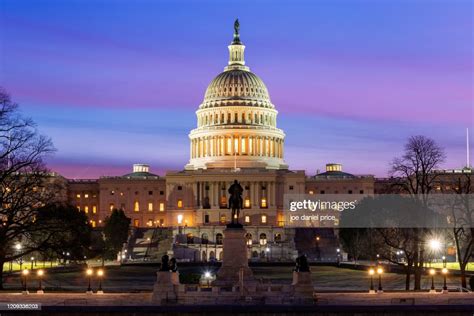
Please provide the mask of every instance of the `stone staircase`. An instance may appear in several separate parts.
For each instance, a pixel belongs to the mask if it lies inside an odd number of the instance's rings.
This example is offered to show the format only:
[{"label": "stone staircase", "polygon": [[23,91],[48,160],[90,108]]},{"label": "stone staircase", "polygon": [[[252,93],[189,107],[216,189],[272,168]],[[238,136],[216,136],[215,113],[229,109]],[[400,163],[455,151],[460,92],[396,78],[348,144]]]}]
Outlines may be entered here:
[{"label": "stone staircase", "polygon": [[163,255],[167,254],[168,251],[172,249],[173,239],[172,228],[158,228],[135,228],[128,242],[127,249],[128,254],[127,258],[136,261],[159,261]]}]

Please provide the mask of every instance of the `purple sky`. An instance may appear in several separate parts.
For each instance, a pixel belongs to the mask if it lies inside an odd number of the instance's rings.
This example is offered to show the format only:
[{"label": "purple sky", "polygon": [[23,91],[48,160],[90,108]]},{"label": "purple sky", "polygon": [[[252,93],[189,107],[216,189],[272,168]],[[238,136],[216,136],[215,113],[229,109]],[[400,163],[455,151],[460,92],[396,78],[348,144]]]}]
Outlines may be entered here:
[{"label": "purple sky", "polygon": [[465,166],[465,127],[473,128],[473,1],[450,0],[330,1],[116,1],[105,0],[53,1],[1,0],[0,5],[0,85],[6,88],[25,113],[37,122],[42,133],[51,136],[58,151],[48,162],[51,168],[70,178],[85,178],[128,173],[133,162],[149,163],[155,173],[181,169],[189,158],[188,132],[196,125],[195,112],[209,83],[227,64],[227,46],[232,38],[234,18],[239,17],[241,24],[241,39],[246,45],[246,60],[251,69],[263,79],[279,112],[278,125],[286,131],[285,159],[292,169],[305,169],[310,174],[323,169],[326,162],[341,162],[347,172],[386,176],[390,160],[401,152],[404,143],[410,135],[422,134],[433,138],[446,149],[448,159],[443,167],[454,168]]}]

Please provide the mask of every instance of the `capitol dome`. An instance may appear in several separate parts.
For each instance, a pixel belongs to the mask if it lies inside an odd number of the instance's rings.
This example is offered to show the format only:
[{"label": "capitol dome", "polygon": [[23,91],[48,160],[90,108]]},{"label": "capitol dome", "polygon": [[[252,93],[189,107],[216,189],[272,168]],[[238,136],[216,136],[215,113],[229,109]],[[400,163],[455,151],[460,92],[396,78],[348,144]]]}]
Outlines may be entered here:
[{"label": "capitol dome", "polygon": [[205,94],[204,100],[200,107],[201,108],[220,106],[222,101],[246,101],[248,105],[255,106],[269,107],[273,108],[270,99],[267,88],[261,79],[256,75],[248,70],[232,69],[223,72],[213,79],[208,87]]},{"label": "capitol dome", "polygon": [[191,158],[185,169],[192,170],[214,168],[251,168],[284,169],[288,168],[283,159],[284,132],[276,126],[277,111],[272,103],[267,89],[262,80],[245,65],[244,54],[245,47],[240,40],[238,20],[234,25],[234,38],[229,47],[229,61],[223,72],[214,78],[209,85],[205,93],[204,99],[196,112],[197,118],[197,128],[190,132],[190,154]]}]

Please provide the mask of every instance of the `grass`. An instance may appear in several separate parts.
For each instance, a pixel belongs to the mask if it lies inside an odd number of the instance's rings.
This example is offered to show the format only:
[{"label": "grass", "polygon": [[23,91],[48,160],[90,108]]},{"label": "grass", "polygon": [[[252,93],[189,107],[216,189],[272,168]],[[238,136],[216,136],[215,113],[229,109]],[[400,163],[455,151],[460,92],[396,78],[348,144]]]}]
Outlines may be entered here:
[{"label": "grass", "polygon": [[[106,266],[103,287],[108,292],[122,292],[151,291],[156,280],[157,267],[149,266]],[[326,266],[315,266],[311,268],[313,282],[317,291],[368,291],[370,279],[366,271]],[[60,271],[46,273],[43,282],[47,291],[85,291],[87,284],[87,278],[84,271]],[[266,283],[283,284],[290,284],[292,280],[293,267],[281,266],[273,267],[252,267],[254,276]],[[405,275],[392,273],[383,273],[382,281],[385,290],[404,290]],[[200,275],[209,270],[214,275],[217,271],[217,267],[188,266],[190,267],[179,267],[180,278],[189,284],[191,276]],[[20,276],[16,275],[7,275],[5,279],[5,289],[17,291],[21,289]],[[459,287],[460,283],[459,276],[448,275],[447,282],[450,289]],[[422,279],[422,288],[426,290],[431,287],[431,277],[425,274]],[[442,285],[442,277],[438,274],[435,278],[435,288],[440,289]],[[36,275],[31,275],[30,282],[33,289],[37,284]],[[92,286],[97,289],[98,283],[97,277],[92,277]],[[374,278],[375,287],[379,279]]]},{"label": "grass", "polygon": [[[3,269],[4,272],[9,272],[10,270],[14,271],[18,271],[21,269],[31,269],[31,262],[27,261],[22,264],[20,269],[20,264],[16,262],[15,261],[12,265],[12,269],[10,268],[10,264],[9,262],[4,264]],[[37,264],[33,264],[33,269],[47,269],[51,267],[51,262],[47,261],[45,262],[41,261],[40,263],[39,261],[35,263]],[[54,267],[58,266],[57,260],[56,262],[52,262],[52,267]]]},{"label": "grass", "polygon": [[[446,262],[446,267],[450,270],[460,270],[459,265],[459,263],[452,262],[448,262],[447,264]],[[439,269],[443,268],[443,264],[442,262],[438,262],[436,263],[428,264],[428,267],[439,268]],[[474,271],[474,262],[471,262],[467,265],[466,270],[469,271]]]}]

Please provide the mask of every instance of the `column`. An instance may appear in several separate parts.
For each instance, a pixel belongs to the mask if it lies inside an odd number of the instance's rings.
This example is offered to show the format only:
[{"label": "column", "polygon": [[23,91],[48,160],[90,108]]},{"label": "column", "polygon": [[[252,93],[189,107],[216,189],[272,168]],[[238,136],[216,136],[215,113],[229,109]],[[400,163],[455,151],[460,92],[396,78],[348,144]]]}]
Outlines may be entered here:
[{"label": "column", "polygon": [[274,206],[276,201],[275,200],[276,197],[275,192],[275,182],[270,182],[270,189],[269,194],[270,206]]},{"label": "column", "polygon": [[255,197],[254,186],[254,182],[249,182],[250,194],[249,193],[250,197],[250,205],[253,209],[253,206],[255,202]]}]

